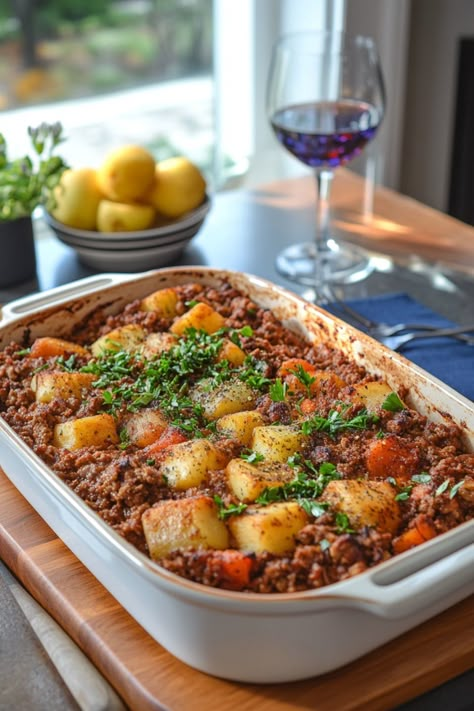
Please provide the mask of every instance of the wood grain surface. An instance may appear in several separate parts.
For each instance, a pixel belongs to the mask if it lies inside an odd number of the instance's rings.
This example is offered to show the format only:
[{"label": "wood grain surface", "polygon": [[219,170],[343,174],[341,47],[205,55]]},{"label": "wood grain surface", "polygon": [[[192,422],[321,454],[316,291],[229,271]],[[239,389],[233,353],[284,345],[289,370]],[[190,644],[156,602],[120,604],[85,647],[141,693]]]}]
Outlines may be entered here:
[{"label": "wood grain surface", "polygon": [[[347,239],[371,251],[390,256],[401,263],[409,262],[414,255],[429,262],[470,274],[474,274],[474,227],[388,188],[377,186],[374,195],[373,208],[364,213],[363,209],[365,184],[361,178],[350,170],[342,168],[336,171],[331,197],[331,225]],[[276,207],[302,211],[309,207],[314,210],[315,198],[314,176],[310,175],[302,178],[281,180],[266,185],[253,192],[253,199]]]},{"label": "wood grain surface", "polygon": [[366,711],[390,709],[435,687],[471,668],[474,664],[474,597],[466,600],[437,617],[338,671],[306,681],[280,685],[255,685],[234,683],[208,676],[189,667],[170,655],[144,631],[64,545],[0,471],[0,555],[30,592],[70,635],[111,683],[132,710],[169,709],[173,711],[202,711],[210,709],[249,711],[258,707],[260,711],[282,711],[290,709],[316,709],[320,711],[348,711],[362,708]]}]

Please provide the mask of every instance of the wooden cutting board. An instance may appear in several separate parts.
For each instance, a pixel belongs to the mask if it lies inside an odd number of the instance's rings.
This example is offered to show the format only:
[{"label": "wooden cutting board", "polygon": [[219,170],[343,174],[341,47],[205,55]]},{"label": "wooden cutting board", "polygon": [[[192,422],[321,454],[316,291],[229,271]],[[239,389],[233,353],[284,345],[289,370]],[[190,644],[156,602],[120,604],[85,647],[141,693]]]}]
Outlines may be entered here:
[{"label": "wooden cutting board", "polygon": [[133,710],[168,709],[175,711],[207,711],[211,709],[249,711],[258,707],[260,711],[282,711],[292,709],[316,709],[320,711],[348,711],[362,708],[366,711],[390,709],[441,684],[474,666],[474,598],[470,598],[408,633],[338,671],[306,681],[280,685],[258,685],[229,682],[208,676],[189,667],[169,654],[144,631],[75,557],[36,513],[0,470],[0,555],[30,592],[73,638]]}]

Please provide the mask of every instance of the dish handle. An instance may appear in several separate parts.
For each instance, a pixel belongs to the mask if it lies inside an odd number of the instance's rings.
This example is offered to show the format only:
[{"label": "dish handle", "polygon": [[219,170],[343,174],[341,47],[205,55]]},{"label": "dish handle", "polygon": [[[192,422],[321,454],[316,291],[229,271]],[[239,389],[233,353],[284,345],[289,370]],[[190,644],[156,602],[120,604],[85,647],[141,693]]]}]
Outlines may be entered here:
[{"label": "dish handle", "polygon": [[50,289],[46,293],[39,292],[16,299],[4,305],[1,310],[2,323],[18,317],[23,316],[38,309],[51,306],[67,298],[75,298],[92,292],[96,290],[113,286],[127,281],[137,276],[136,275],[113,273],[105,273],[91,276]]},{"label": "dish handle", "polygon": [[373,574],[365,579],[357,589],[357,597],[370,607],[371,611],[381,617],[392,619],[400,619],[427,609],[432,605],[436,605],[463,589],[474,591],[474,543],[471,543],[433,562],[424,565],[422,561],[416,566],[416,570],[410,569],[410,557],[405,560],[407,565],[404,572],[395,567],[381,571],[374,570]]}]

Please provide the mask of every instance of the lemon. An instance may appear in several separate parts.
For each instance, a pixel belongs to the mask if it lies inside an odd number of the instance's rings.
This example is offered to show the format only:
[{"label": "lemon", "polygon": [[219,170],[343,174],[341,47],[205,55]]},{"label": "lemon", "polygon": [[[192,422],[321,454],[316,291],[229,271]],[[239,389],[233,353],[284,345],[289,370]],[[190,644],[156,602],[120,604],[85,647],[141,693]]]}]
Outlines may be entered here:
[{"label": "lemon", "polygon": [[110,199],[125,203],[134,201],[143,196],[151,187],[154,181],[155,171],[155,159],[146,149],[136,145],[127,145],[112,151],[107,157],[98,171],[98,183],[105,196]]},{"label": "lemon", "polygon": [[147,229],[152,226],[155,216],[155,209],[150,205],[121,203],[107,200],[103,200],[99,203],[97,215],[97,227],[100,232],[110,232],[135,231]]},{"label": "lemon", "polygon": [[60,222],[78,229],[95,230],[98,205],[102,197],[97,181],[96,170],[85,167],[76,169],[68,169],[62,174],[60,182],[54,191],[54,197],[56,204],[52,212],[53,217]]},{"label": "lemon", "polygon": [[193,163],[183,156],[178,156],[161,161],[156,165],[155,182],[146,199],[155,207],[158,212],[170,218],[177,218],[200,205],[204,200],[206,188],[206,182],[201,172]]}]

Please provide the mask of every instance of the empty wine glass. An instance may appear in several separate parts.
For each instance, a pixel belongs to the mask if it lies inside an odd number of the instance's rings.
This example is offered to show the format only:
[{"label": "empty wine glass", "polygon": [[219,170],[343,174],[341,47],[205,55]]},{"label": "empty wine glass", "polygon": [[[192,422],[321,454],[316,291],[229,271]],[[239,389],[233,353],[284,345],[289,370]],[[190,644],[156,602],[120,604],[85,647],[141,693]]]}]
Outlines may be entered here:
[{"label": "empty wine glass", "polygon": [[329,230],[329,198],[334,169],[354,159],[374,137],[384,114],[384,87],[378,55],[374,41],[368,37],[356,36],[352,37],[343,32],[331,31],[310,31],[288,34],[279,39],[274,48],[267,86],[267,115],[277,139],[297,159],[314,169],[317,189],[316,238],[308,243],[290,245],[277,256],[276,265],[277,271],[288,279],[313,288],[316,296],[321,293],[324,283],[352,283],[366,277],[372,269],[367,253],[353,245],[336,241]]}]

